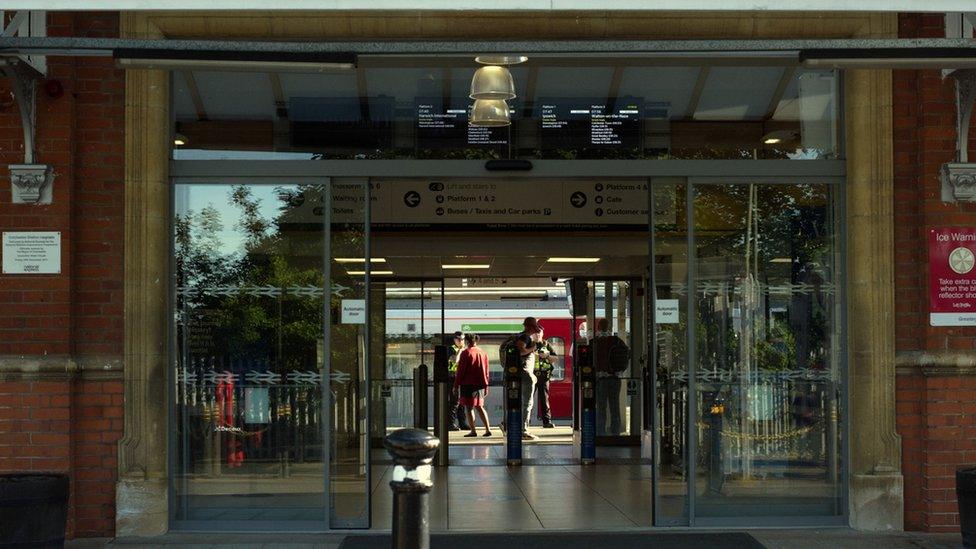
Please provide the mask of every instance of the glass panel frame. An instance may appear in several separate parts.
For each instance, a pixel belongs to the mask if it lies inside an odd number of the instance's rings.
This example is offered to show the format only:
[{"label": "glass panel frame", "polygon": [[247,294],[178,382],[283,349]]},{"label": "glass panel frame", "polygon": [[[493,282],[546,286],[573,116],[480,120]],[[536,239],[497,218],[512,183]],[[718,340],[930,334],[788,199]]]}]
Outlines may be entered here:
[{"label": "glass panel frame", "polygon": [[[849,465],[850,461],[849,394],[849,370],[846,340],[841,334],[836,352],[838,376],[841,387],[838,392],[836,404],[841,425],[839,430],[840,442],[833,457],[838,463],[838,514],[817,516],[782,516],[774,514],[735,517],[727,516],[705,517],[696,512],[698,495],[696,487],[699,439],[695,421],[687,421],[690,455],[686,471],[688,488],[688,527],[721,527],[755,525],[757,518],[768,526],[845,525],[849,523]],[[846,231],[844,179],[839,177],[784,176],[780,177],[752,177],[737,175],[726,177],[687,177],[686,186],[688,275],[686,281],[689,295],[696,295],[699,263],[695,254],[696,246],[695,192],[697,188],[750,183],[766,186],[824,185],[830,188],[834,199],[828,208],[833,219],[831,236],[834,248],[831,253],[835,259],[839,294],[834,304],[834,331],[840,334],[846,333],[847,322],[846,309]],[[694,330],[688,330],[687,337],[689,376],[689,410],[698,410],[698,362],[697,351],[700,343]],[[698,318],[697,300],[689,298],[686,309],[687,319]]]},{"label": "glass panel frame", "polygon": [[[686,177],[687,204],[694,185],[745,182],[793,184],[806,182],[827,183],[837,189],[835,234],[844,289],[846,284],[846,228],[845,223],[843,162],[829,160],[797,163],[787,166],[781,161],[679,161],[652,163],[641,161],[611,161],[588,163],[561,161],[536,161],[536,171],[523,177],[552,177],[561,173],[566,177],[633,177],[640,171],[651,181],[648,196],[650,201],[657,177]],[[415,177],[483,177],[483,163],[477,161],[448,164],[410,161],[347,161],[293,162],[286,169],[283,162],[255,161],[172,161],[171,166],[172,181],[213,179],[243,181],[263,181],[286,174],[283,178],[318,177],[330,189],[331,177],[361,176],[374,173],[380,176]],[[845,383],[838,406],[842,423],[840,457],[842,515],[835,517],[788,517],[766,516],[760,520],[694,519],[693,490],[689,504],[689,526],[755,526],[758,521],[763,525],[815,525],[848,524],[849,454],[849,423],[847,350],[845,345],[838,353],[842,362],[840,374]],[[182,523],[173,523],[173,529],[235,529],[251,527],[250,523]],[[841,330],[846,328],[846,296],[842,294],[839,305]],[[654,293],[648,290],[650,304],[647,328],[656,325],[652,320],[656,305]],[[658,497],[655,489],[652,504],[654,511],[654,526],[664,526],[657,514]],[[170,442],[170,472],[174,471],[175,441]],[[687,237],[689,250],[694,248],[694,233],[689,231]],[[341,527],[325,522],[309,529]],[[694,305],[690,302],[686,314],[693,318]],[[251,173],[251,177],[236,177],[228,174]],[[689,348],[693,352],[696,343],[691,334]],[[653,346],[655,329],[646,342]],[[691,281],[693,266],[691,261],[687,279]],[[170,406],[170,422],[172,427],[174,408]],[[653,237],[649,236],[649,247],[653,253]],[[688,225],[693,228],[693,216],[689,214]],[[688,435],[695,436],[693,427],[689,425]],[[176,502],[170,497],[171,512]],[[655,288],[653,279],[646,288]],[[176,298],[171,295],[171,310]],[[303,528],[297,523],[289,527]],[[172,497],[173,483],[171,479],[170,492]],[[278,524],[270,529],[282,529]]]},{"label": "glass panel frame", "polygon": [[[168,487],[168,514],[172,530],[218,529],[223,530],[321,530],[329,528],[325,518],[327,486],[324,465],[327,461],[324,451],[328,443],[328,431],[321,432],[323,453],[321,461],[322,493],[322,514],[319,519],[282,520],[278,517],[266,520],[240,517],[210,519],[188,518],[186,497],[178,495],[188,493],[187,478],[179,474],[181,461],[185,456],[180,450],[180,438],[176,436],[179,424],[177,399],[180,395],[178,383],[189,383],[192,378],[180,373],[179,333],[178,266],[176,261],[172,261],[169,268],[170,286],[169,312],[170,324],[169,350],[171,359],[168,370],[172,376],[166,397],[168,403],[169,447],[168,466],[170,481]],[[323,202],[328,202],[328,177],[303,175],[272,177],[252,177],[233,174],[217,177],[171,177],[170,214],[172,218],[179,213],[180,202],[177,198],[180,189],[232,187],[261,188],[308,187],[317,191]],[[274,403],[278,400],[273,390],[263,398],[251,399],[259,404],[255,411],[267,405],[272,414],[283,405]],[[248,397],[246,388],[240,388],[240,396],[235,393],[234,400],[240,400],[244,407],[232,413],[242,415],[241,422],[246,414],[255,413],[246,409]],[[177,248],[177,226],[170,233],[170,249],[175,255]],[[296,296],[312,296],[323,293],[325,288],[319,288],[320,292],[304,287]],[[312,418],[314,411],[306,407],[303,413]],[[242,384],[248,383],[242,372],[237,376]],[[324,222],[321,227],[321,239],[326,238]],[[323,314],[321,320],[324,328],[329,319]],[[307,384],[308,378],[291,380]],[[326,270],[328,263],[324,261],[318,267]],[[255,421],[266,421],[262,412],[255,412],[263,416]],[[323,382],[319,378],[318,384],[320,395]],[[260,213],[255,205],[255,215],[260,217]],[[283,406],[291,411],[291,406],[287,403]],[[318,247],[321,255],[323,248],[320,243]],[[321,361],[316,358],[315,362],[321,367]],[[320,271],[324,279],[326,275],[324,271]]]}]

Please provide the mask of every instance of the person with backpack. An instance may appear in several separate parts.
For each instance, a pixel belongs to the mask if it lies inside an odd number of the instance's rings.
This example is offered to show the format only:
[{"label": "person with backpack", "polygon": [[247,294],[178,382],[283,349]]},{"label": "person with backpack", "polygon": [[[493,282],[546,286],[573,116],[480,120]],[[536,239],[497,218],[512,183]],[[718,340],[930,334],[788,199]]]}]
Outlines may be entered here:
[{"label": "person with backpack", "polygon": [[539,345],[537,363],[534,371],[537,379],[536,388],[539,410],[543,428],[553,428],[556,426],[552,422],[552,418],[550,402],[550,383],[554,369],[552,361],[556,354],[548,340],[543,340]]},{"label": "person with backpack", "polygon": [[620,400],[621,380],[619,376],[629,367],[629,349],[621,338],[611,333],[609,320],[602,318],[597,321],[597,333],[591,344],[595,363],[596,377],[596,417],[597,435],[617,435],[621,433],[620,408]]},{"label": "person with backpack", "polygon": [[523,322],[523,331],[507,340],[500,349],[503,366],[509,353],[516,354],[520,370],[521,390],[521,403],[524,440],[536,440],[536,436],[528,432],[528,427],[533,405],[532,400],[537,380],[534,371],[538,359],[548,357],[548,351],[542,348],[543,336],[543,329],[535,317],[527,317]]}]

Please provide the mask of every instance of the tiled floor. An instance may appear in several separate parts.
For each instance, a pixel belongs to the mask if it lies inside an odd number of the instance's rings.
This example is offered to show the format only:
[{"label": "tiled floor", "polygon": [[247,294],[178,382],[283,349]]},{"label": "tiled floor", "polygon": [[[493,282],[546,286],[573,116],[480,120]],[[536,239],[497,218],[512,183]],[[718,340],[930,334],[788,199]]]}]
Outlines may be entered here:
[{"label": "tiled floor", "polygon": [[[572,447],[568,445],[529,444],[525,448],[524,456],[527,461],[567,463],[555,465],[526,465],[511,468],[497,465],[504,463],[504,446],[496,445],[451,447],[451,463],[465,463],[447,468],[435,468],[431,501],[431,527],[433,531],[497,531],[559,529],[615,529],[651,526],[651,466],[641,464],[585,466],[567,464],[572,461]],[[389,529],[392,515],[392,493],[389,487],[392,465],[378,464],[373,466],[373,527],[380,530]],[[632,455],[632,449],[606,449],[622,455]]]}]

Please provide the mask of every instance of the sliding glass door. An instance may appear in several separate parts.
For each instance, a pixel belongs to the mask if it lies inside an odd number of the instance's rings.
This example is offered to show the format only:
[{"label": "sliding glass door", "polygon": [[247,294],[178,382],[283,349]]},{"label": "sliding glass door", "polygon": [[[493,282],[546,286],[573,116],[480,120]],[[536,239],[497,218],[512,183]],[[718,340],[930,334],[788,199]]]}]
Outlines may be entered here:
[{"label": "sliding glass door", "polygon": [[718,179],[662,182],[654,187],[653,254],[656,322],[654,331],[656,460],[655,465],[657,524],[722,525],[769,523],[844,523],[846,511],[842,429],[845,368],[842,324],[842,259],[839,184],[835,181]]}]

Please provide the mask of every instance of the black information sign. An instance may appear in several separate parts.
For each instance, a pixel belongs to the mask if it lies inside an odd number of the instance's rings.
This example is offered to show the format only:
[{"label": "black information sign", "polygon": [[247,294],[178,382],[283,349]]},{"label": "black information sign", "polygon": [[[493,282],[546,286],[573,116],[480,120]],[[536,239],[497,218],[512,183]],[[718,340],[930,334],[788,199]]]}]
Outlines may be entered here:
[{"label": "black information sign", "polygon": [[546,150],[561,149],[597,149],[602,148],[641,149],[641,128],[644,107],[642,98],[622,97],[613,101],[578,98],[552,98],[540,100],[538,109],[541,117],[541,147]]},{"label": "black information sign", "polygon": [[393,147],[394,101],[392,97],[370,97],[367,109],[358,98],[339,98],[293,97],[289,99],[289,113],[291,146],[300,149],[318,149],[322,148],[364,150],[388,149]]},{"label": "black information sign", "polygon": [[417,147],[420,151],[456,150],[469,149],[495,149],[502,154],[507,154],[509,142],[509,127],[479,127],[469,125],[470,104],[456,104],[444,109],[443,98],[418,98],[416,104],[416,125]]}]

